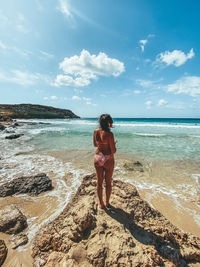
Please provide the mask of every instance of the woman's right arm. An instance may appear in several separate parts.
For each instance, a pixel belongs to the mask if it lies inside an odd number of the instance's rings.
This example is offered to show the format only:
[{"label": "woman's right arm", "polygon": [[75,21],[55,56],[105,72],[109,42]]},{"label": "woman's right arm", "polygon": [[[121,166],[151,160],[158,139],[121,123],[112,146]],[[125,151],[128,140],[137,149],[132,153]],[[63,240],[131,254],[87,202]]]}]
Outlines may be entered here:
[{"label": "woman's right arm", "polygon": [[111,151],[111,154],[114,154],[116,152],[116,148],[115,144],[114,137],[113,133],[111,132],[109,143]]}]

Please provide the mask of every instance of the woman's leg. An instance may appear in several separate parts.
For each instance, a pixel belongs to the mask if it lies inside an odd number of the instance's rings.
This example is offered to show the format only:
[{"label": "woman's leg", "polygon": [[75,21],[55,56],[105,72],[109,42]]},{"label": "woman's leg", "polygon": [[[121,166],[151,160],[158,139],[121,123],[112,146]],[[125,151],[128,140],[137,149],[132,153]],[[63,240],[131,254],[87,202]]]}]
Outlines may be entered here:
[{"label": "woman's leg", "polygon": [[104,206],[102,195],[102,191],[103,177],[104,170],[103,167],[100,167],[95,165],[96,172],[97,176],[97,194],[99,199],[100,205],[99,204],[100,208],[101,208],[105,207]]},{"label": "woman's leg", "polygon": [[113,159],[110,163],[108,168],[105,168],[105,174],[106,190],[106,207],[108,207],[109,203],[109,201],[112,189],[112,178],[114,167],[114,161]]}]

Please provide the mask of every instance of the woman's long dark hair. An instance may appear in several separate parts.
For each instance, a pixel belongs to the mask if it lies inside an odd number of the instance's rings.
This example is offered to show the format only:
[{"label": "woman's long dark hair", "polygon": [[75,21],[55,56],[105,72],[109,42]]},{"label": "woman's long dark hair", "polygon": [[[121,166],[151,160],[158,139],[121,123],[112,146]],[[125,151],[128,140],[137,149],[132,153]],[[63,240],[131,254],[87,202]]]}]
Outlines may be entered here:
[{"label": "woman's long dark hair", "polygon": [[111,125],[113,124],[113,120],[111,116],[108,114],[102,114],[99,119],[99,123],[101,128],[102,128],[102,130],[109,132],[110,132],[110,127],[109,129],[108,123],[112,124]]}]

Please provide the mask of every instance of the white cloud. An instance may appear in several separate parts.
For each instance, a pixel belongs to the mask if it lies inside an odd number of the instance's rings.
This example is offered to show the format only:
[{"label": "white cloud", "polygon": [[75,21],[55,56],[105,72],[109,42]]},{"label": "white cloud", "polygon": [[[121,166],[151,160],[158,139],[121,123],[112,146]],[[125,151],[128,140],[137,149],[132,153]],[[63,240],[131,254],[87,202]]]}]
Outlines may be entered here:
[{"label": "white cloud", "polygon": [[80,101],[81,100],[85,102],[85,104],[93,106],[97,106],[96,105],[95,103],[92,103],[91,98],[83,97],[82,98],[76,95],[75,94],[72,98],[72,100]]},{"label": "white cloud", "polygon": [[91,101],[91,98],[83,97],[82,99],[85,101]]},{"label": "white cloud", "polygon": [[0,73],[0,81],[5,82],[9,82],[19,84],[25,86],[27,86],[35,84],[36,81],[40,78],[38,74],[33,74],[25,72],[23,72],[19,70],[15,70],[11,71],[11,74]]},{"label": "white cloud", "polygon": [[40,50],[40,52],[42,56],[42,57],[39,58],[46,59],[53,59],[54,57],[54,55],[44,51]]},{"label": "white cloud", "polygon": [[83,93],[83,90],[78,88],[79,89],[75,88],[73,89],[75,93],[79,93],[77,94]]},{"label": "white cloud", "polygon": [[32,53],[28,51],[24,51],[16,47],[8,47],[8,50],[13,51],[17,53],[22,56],[27,57]]},{"label": "white cloud", "polygon": [[55,96],[50,96],[50,99],[53,100],[57,100],[57,96],[53,95]]},{"label": "white cloud", "polygon": [[142,52],[144,52],[144,48],[148,41],[147,39],[145,40],[141,40],[139,41]]},{"label": "white cloud", "polygon": [[57,75],[56,79],[53,85],[56,86],[63,86],[61,85],[70,86],[76,86],[80,87],[82,86],[86,86],[90,84],[90,80],[89,80],[85,78],[80,77],[76,78],[74,78],[68,75]]},{"label": "white cloud", "polygon": [[148,38],[154,38],[155,36],[155,34],[150,34],[149,33]]},{"label": "white cloud", "polygon": [[188,52],[190,53],[186,54],[180,50],[175,50],[171,52],[167,51],[163,52],[165,53],[160,53],[157,57],[156,62],[159,63],[165,63],[168,67],[169,65],[173,65],[177,67],[178,67],[182,65],[189,59],[193,58],[195,55],[193,48]]},{"label": "white cloud", "polygon": [[103,27],[95,21],[88,17],[84,14],[80,12],[81,11],[75,8],[71,5],[72,0],[59,0],[59,5],[57,9],[69,20],[70,20],[70,22],[69,26],[74,27],[76,27],[76,17],[77,17],[83,21],[87,23],[88,23],[94,27],[99,28],[97,29],[105,30],[104,27]]},{"label": "white cloud", "polygon": [[200,95],[200,77],[198,76],[186,76],[188,77],[183,77],[179,79],[173,83],[166,86],[165,88],[166,88],[168,92],[171,92],[175,94],[186,94],[191,96],[195,96]]},{"label": "white cloud", "polygon": [[145,62],[146,63],[150,63],[152,61],[149,59],[145,59],[144,63]]},{"label": "white cloud", "polygon": [[18,13],[16,17],[16,26],[18,30],[19,31],[23,33],[28,33],[29,31],[25,25],[26,21],[25,23],[25,18],[23,14],[19,13]]},{"label": "white cloud", "polygon": [[140,94],[142,92],[139,90],[134,90],[133,93],[136,94]]},{"label": "white cloud", "polygon": [[145,88],[152,87],[154,83],[154,82],[150,80],[146,80],[138,79],[136,80],[136,84],[140,85],[140,86]]},{"label": "white cloud", "polygon": [[148,43],[148,39],[150,38],[154,38],[156,36],[153,34],[149,34],[146,39],[140,40],[139,42],[141,49],[142,52],[144,52],[144,48],[147,43]]},{"label": "white cloud", "polygon": [[97,104],[90,102],[92,101],[87,101],[86,104],[89,105],[93,106],[97,106]]},{"label": "white cloud", "polygon": [[24,22],[25,18],[23,14],[22,13],[18,13],[17,17],[19,21]]},{"label": "white cloud", "polygon": [[14,46],[8,46],[4,43],[0,41],[0,48],[5,51],[7,52],[11,51],[12,53],[13,51],[19,54],[20,55],[27,57],[31,54],[33,54],[29,51],[24,51]]},{"label": "white cloud", "polygon": [[48,100],[48,97],[43,97],[44,100]]},{"label": "white cloud", "polygon": [[69,3],[69,1],[65,0],[59,0],[59,7],[58,9],[65,15],[69,18],[72,18],[73,16],[70,10]]},{"label": "white cloud", "polygon": [[142,88],[155,89],[162,89],[161,82],[162,80],[163,82],[163,78],[161,78],[157,80],[151,80],[137,79],[136,81],[136,85],[139,86],[144,87]]},{"label": "white cloud", "polygon": [[19,84],[25,86],[29,86],[35,84],[39,81],[43,81],[48,84],[52,86],[52,82],[51,78],[45,75],[38,73],[32,73],[19,70],[13,70],[7,73],[3,72],[0,72],[0,82],[4,82],[13,83]]},{"label": "white cloud", "polygon": [[168,101],[164,100],[165,99],[160,99],[158,102],[158,106],[164,106],[168,104]]},{"label": "white cloud", "polygon": [[92,79],[96,79],[100,76],[111,76],[118,77],[121,73],[125,71],[124,64],[118,60],[113,58],[109,58],[105,53],[101,52],[97,55],[92,55],[86,50],[82,50],[80,56],[75,55],[69,58],[64,58],[63,62],[60,63],[60,68],[65,74],[61,74],[57,76],[55,82],[55,86],[65,85],[68,86],[85,86],[89,85]]},{"label": "white cloud", "polygon": [[149,100],[145,102],[146,108],[149,109],[151,108],[153,103],[151,103],[153,102]]},{"label": "white cloud", "polygon": [[80,100],[82,99],[78,96],[74,95],[72,98],[72,100]]}]

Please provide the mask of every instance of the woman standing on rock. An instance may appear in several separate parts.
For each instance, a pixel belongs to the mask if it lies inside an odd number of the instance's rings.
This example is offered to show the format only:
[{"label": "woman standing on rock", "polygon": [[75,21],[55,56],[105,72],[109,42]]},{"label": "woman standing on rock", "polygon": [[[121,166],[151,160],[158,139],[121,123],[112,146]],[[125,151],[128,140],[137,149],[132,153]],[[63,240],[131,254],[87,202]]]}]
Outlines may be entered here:
[{"label": "woman standing on rock", "polygon": [[94,130],[93,142],[95,147],[97,147],[97,149],[94,158],[94,165],[96,170],[97,178],[97,192],[99,200],[100,205],[100,209],[104,207],[104,204],[102,194],[102,188],[103,180],[105,177],[106,187],[106,202],[105,206],[108,207],[112,188],[111,184],[112,180],[112,176],[114,168],[114,154],[116,151],[114,136],[110,129],[112,127],[113,121],[110,115],[108,114],[102,114],[99,119],[99,124],[100,124],[98,129]]}]

